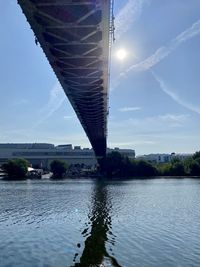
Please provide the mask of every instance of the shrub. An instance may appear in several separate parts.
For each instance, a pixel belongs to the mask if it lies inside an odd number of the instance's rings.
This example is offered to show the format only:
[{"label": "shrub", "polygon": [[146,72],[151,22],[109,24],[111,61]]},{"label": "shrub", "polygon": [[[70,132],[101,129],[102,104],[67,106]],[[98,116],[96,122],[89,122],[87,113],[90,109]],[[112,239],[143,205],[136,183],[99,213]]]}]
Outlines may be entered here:
[{"label": "shrub", "polygon": [[136,161],[136,172],[137,176],[138,176],[142,177],[140,176],[146,177],[153,176],[157,175],[157,170],[152,164],[148,162],[143,160],[138,160],[140,161]]},{"label": "shrub", "polygon": [[50,166],[51,170],[53,173],[53,178],[62,178],[64,174],[65,174],[67,169],[67,165],[65,161],[59,160],[55,160],[51,162]]},{"label": "shrub", "polygon": [[24,159],[12,159],[14,160],[10,160],[2,166],[3,169],[7,175],[7,177],[5,178],[17,180],[21,180],[26,178],[26,175],[28,171],[28,162]]}]

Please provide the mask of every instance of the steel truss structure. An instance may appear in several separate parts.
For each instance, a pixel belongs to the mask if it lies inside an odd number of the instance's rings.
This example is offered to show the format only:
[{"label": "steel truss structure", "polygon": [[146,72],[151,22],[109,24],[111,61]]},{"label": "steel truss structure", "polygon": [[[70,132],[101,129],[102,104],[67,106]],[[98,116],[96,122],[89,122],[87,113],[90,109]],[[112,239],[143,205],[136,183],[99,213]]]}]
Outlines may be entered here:
[{"label": "steel truss structure", "polygon": [[39,42],[49,62],[62,86],[78,117],[88,137],[97,157],[101,157],[105,155],[106,151],[107,124],[108,106],[108,91],[109,69],[109,52],[111,16],[110,14],[111,4],[111,0],[17,0],[22,9],[35,35],[36,43]]}]

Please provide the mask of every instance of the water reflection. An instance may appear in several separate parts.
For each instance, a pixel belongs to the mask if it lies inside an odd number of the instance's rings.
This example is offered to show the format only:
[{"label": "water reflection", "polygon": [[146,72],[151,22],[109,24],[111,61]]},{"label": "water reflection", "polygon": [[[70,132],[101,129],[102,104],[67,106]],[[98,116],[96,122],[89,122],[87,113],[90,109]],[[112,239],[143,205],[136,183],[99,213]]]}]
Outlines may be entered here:
[{"label": "water reflection", "polygon": [[[112,250],[109,254],[105,245],[109,243],[113,245],[115,241],[112,232],[111,207],[112,208],[111,202],[108,196],[107,188],[104,182],[97,181],[95,185],[94,191],[93,198],[92,210],[88,217],[89,217],[89,224],[91,224],[91,232],[87,235],[88,227],[82,232],[83,236],[87,236],[85,241],[85,247],[82,254],[80,258],[80,262],[75,264],[74,266],[82,266],[87,267],[102,266],[100,267],[106,266],[106,263],[109,262],[109,266],[120,267],[117,261],[112,254],[111,257]],[[75,254],[76,259],[77,254]]]}]

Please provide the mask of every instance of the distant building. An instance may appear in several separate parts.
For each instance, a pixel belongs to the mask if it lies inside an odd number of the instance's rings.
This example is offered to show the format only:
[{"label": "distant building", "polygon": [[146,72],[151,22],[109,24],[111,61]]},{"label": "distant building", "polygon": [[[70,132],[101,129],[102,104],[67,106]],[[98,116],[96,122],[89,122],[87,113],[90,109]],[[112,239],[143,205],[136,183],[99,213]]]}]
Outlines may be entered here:
[{"label": "distant building", "polygon": [[64,145],[59,145],[58,144],[57,149],[61,149],[72,150],[73,149],[72,144],[68,144]]},{"label": "distant building", "polygon": [[171,161],[172,159],[177,158],[181,160],[183,160],[193,155],[191,154],[178,154],[173,153],[169,154],[151,154],[138,156],[137,159],[141,159],[154,163],[166,163]]},{"label": "distant building", "polygon": [[74,150],[81,150],[81,146],[74,146]]},{"label": "distant building", "polygon": [[[23,158],[29,161],[32,166],[35,167],[49,169],[51,162],[56,159],[62,160],[66,161],[69,165],[74,164],[78,164],[86,166],[94,167],[97,163],[94,153],[93,149],[87,148],[81,148],[81,146],[74,146],[74,149],[71,144],[67,144],[61,145],[56,146],[52,144],[42,143],[16,143],[12,144],[0,144],[0,165],[4,163],[10,159],[19,158]],[[135,158],[135,151],[131,149],[116,149],[115,147],[114,151],[118,151],[123,154],[131,158]],[[114,150],[112,149],[108,149],[108,153]]]},{"label": "distant building", "polygon": [[131,149],[122,149],[115,147],[114,149],[110,148],[107,149],[107,153],[109,153],[113,151],[117,151],[118,152],[125,156],[129,157],[131,159],[135,159],[135,150]]}]

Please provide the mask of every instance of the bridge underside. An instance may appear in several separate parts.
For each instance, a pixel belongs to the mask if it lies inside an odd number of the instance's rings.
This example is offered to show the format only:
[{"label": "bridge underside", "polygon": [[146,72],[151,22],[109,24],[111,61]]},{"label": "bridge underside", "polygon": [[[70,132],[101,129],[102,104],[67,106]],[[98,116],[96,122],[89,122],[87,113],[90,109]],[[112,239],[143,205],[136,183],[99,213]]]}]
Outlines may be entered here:
[{"label": "bridge underside", "polygon": [[106,150],[107,120],[108,106],[108,75],[109,41],[110,17],[110,0],[17,0],[21,7],[36,36],[36,44],[38,40],[63,88],[73,107],[89,139],[97,157],[105,156]]}]

